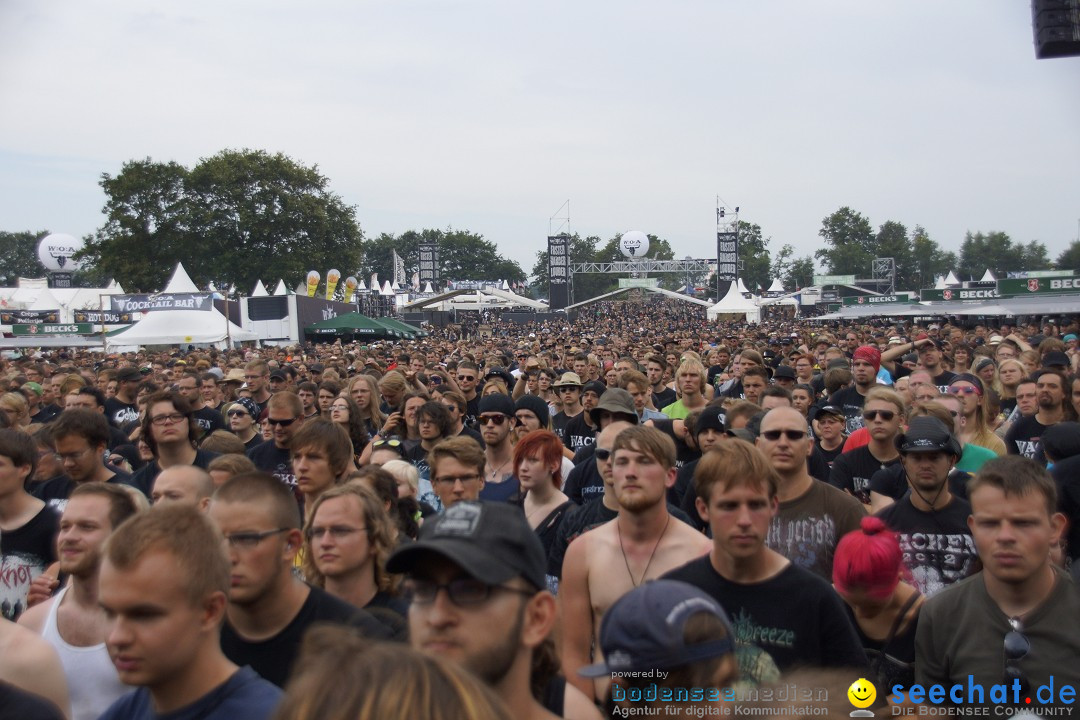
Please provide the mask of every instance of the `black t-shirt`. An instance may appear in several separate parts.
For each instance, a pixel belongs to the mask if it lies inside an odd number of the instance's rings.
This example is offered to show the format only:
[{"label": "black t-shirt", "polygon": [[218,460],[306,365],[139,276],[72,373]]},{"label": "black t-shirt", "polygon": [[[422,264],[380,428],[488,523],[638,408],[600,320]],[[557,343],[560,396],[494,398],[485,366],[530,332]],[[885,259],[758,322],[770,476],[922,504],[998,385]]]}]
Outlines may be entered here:
[{"label": "black t-shirt", "polygon": [[845,434],[849,435],[865,425],[862,413],[865,400],[865,396],[859,393],[857,387],[853,385],[842,389],[833,394],[829,400],[829,404],[838,407],[845,413]]},{"label": "black t-shirt", "polygon": [[888,467],[901,464],[899,456],[887,461],[882,461],[873,456],[868,446],[863,446],[837,456],[833,463],[828,480],[829,484],[852,494],[864,504],[870,504],[870,482],[875,473]]},{"label": "black t-shirt", "polygon": [[950,585],[975,573],[980,567],[976,548],[967,524],[967,519],[971,513],[971,506],[966,500],[955,498],[944,508],[935,512],[923,512],[910,503],[910,493],[876,514],[898,537],[905,565],[911,573],[911,581],[921,593],[929,597]]},{"label": "black t-shirt", "polygon": [[683,507],[683,501],[688,491],[693,493],[693,476],[700,457],[685,464],[678,470],[675,483],[672,487],[668,488],[667,493],[668,502],[677,507]]},{"label": "black t-shirt", "polygon": [[0,679],[0,720],[65,720],[65,716],[57,706],[48,700],[40,696],[20,689]]},{"label": "black t-shirt", "polygon": [[251,439],[244,443],[245,453],[251,450],[265,442],[260,432],[256,432]]},{"label": "black t-shirt", "polygon": [[1074,456],[1055,462],[1050,471],[1058,486],[1058,508],[1070,520],[1066,534],[1066,551],[1069,557],[1073,560],[1072,567],[1074,571],[1080,570],[1080,563],[1076,562],[1080,555],[1080,456]]},{"label": "black t-shirt", "polygon": [[810,572],[791,564],[772,578],[756,584],[740,584],[727,580],[714,569],[708,554],[666,574],[663,578],[684,581],[704,591],[718,601],[731,619],[737,643],[758,647],[770,655],[782,672],[798,666],[853,668],[866,668],[869,662],[839,597],[828,583]]},{"label": "black t-shirt", "polygon": [[573,449],[570,444],[567,429],[569,423],[575,416],[571,416],[562,411],[552,417],[551,422],[553,431],[568,449]]},{"label": "black t-shirt", "polygon": [[203,437],[213,431],[227,428],[221,415],[218,411],[208,407],[204,407],[192,413],[196,423],[201,430],[199,437]]},{"label": "black t-shirt", "polygon": [[30,417],[31,424],[45,424],[50,422],[56,418],[61,412],[61,408],[53,404],[39,406],[38,412]]},{"label": "black t-shirt", "polygon": [[1037,415],[1019,418],[1010,428],[1005,437],[1005,442],[1008,453],[1021,455],[1045,464],[1045,460],[1041,447],[1041,437],[1048,427],[1037,420]]},{"label": "black t-shirt", "polygon": [[669,405],[674,403],[678,398],[676,391],[666,386],[661,392],[652,391],[653,406],[659,410],[661,410]]},{"label": "black t-shirt", "polygon": [[105,414],[110,423],[116,427],[121,428],[126,423],[139,420],[138,407],[134,404],[129,404],[125,403],[115,396],[105,400]]},{"label": "black t-shirt", "polygon": [[486,446],[486,445],[482,438],[482,435],[477,431],[467,426],[463,426],[462,431],[458,434],[461,436],[469,437],[475,440],[483,450]]},{"label": "black t-shirt", "polygon": [[588,424],[586,420],[586,413],[582,412],[568,421],[565,430],[564,444],[575,453],[587,445],[591,445],[595,442],[596,428]]},{"label": "black t-shirt", "polygon": [[471,428],[477,427],[479,412],[479,403],[480,397],[479,394],[471,400],[467,400],[466,412],[462,419],[464,425]]},{"label": "black t-shirt", "polygon": [[310,587],[310,593],[297,614],[283,630],[273,637],[259,641],[248,641],[239,636],[227,621],[223,624],[221,634],[221,648],[228,659],[239,666],[250,665],[260,676],[279,687],[283,687],[288,678],[305,633],[311,626],[321,623],[350,626],[359,629],[365,636],[375,639],[389,639],[392,635],[390,628],[377,620],[369,613],[353,606],[316,587]]},{"label": "black t-shirt", "polygon": [[840,442],[834,449],[828,450],[821,446],[820,439],[815,442],[815,446],[818,452],[830,470],[830,472],[836,458],[840,456],[843,452],[844,442]]},{"label": "black t-shirt", "polygon": [[599,499],[603,496],[604,488],[603,480],[596,466],[595,457],[590,457],[580,464],[575,465],[574,469],[568,474],[563,484],[563,491],[571,501],[578,505],[587,504]]},{"label": "black t-shirt", "polygon": [[[62,513],[72,492],[79,484],[66,475],[61,475],[33,486],[30,490],[31,494],[45,502],[58,513]],[[130,485],[131,475],[108,464],[107,468],[114,474],[105,482]]]},{"label": "black t-shirt", "polygon": [[55,543],[59,528],[59,515],[46,505],[21,527],[0,533],[0,613],[6,619],[15,621],[26,608],[26,599],[32,580],[42,573],[56,560]]},{"label": "black t-shirt", "polygon": [[940,374],[932,378],[933,383],[937,386],[939,391],[944,395],[947,391],[949,386],[958,375],[957,374],[947,370],[943,370]]},{"label": "black t-shirt", "polygon": [[290,450],[278,447],[272,438],[258,445],[247,452],[247,456],[255,465],[257,469],[272,474],[289,487],[295,488],[296,480],[292,470]]},{"label": "black t-shirt", "polygon": [[653,427],[671,437],[675,444],[676,450],[676,459],[675,466],[677,469],[682,467],[687,463],[699,458],[701,454],[698,450],[690,446],[681,438],[676,435],[674,431],[674,419],[660,419],[658,420],[652,420]]},{"label": "black t-shirt", "polygon": [[[156,459],[152,460],[132,475],[126,483],[140,490],[148,499],[151,495],[154,482],[161,470]],[[199,467],[205,470],[213,459],[220,456],[220,453],[200,449],[196,449],[196,454],[192,466]]]}]

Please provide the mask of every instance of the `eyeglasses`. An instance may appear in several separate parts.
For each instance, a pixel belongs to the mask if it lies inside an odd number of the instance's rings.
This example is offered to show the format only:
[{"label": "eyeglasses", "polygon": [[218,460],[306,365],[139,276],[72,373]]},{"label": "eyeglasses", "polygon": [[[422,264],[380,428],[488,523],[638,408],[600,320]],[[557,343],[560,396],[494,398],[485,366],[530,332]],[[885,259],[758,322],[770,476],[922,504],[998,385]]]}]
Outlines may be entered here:
[{"label": "eyeglasses", "polygon": [[330,408],[331,411],[348,411],[349,409],[348,405],[332,405]]},{"label": "eyeglasses", "polygon": [[268,416],[267,421],[270,425],[275,426],[287,427],[294,423],[298,418],[276,419]]},{"label": "eyeglasses", "polygon": [[770,430],[761,432],[761,436],[770,441],[778,441],[782,435],[792,442],[804,439],[807,435],[807,431],[803,430],[792,430]]},{"label": "eyeglasses", "polygon": [[471,382],[476,380],[476,376],[457,375],[457,380],[462,381],[467,381]]},{"label": "eyeglasses", "polygon": [[480,475],[462,475],[458,476],[444,476],[434,479],[433,482],[447,486],[453,486],[460,482],[463,485],[479,479]]},{"label": "eyeglasses", "polygon": [[161,426],[179,423],[187,418],[183,413],[169,413],[171,414],[159,415],[151,417],[151,423],[154,425]]},{"label": "eyeglasses", "polygon": [[895,411],[887,410],[870,410],[863,412],[863,418],[868,421],[872,421],[879,417],[885,421],[892,421],[896,415]]},{"label": "eyeglasses", "polygon": [[76,461],[78,460],[94,449],[92,448],[87,448],[78,452],[66,453],[57,453],[56,456],[60,461]]},{"label": "eyeglasses", "polygon": [[483,414],[485,415],[480,415],[478,419],[481,424],[485,424],[491,423],[498,427],[503,425],[507,421],[507,416],[500,414]]},{"label": "eyeglasses", "polygon": [[1007,621],[1012,629],[1004,635],[1005,677],[1007,683],[1018,680],[1021,685],[1021,693],[1027,693],[1027,680],[1019,666],[1019,661],[1028,655],[1031,648],[1029,639],[1023,633],[1022,621],[1018,618],[1011,618]]},{"label": "eyeglasses", "polygon": [[981,394],[978,388],[973,386],[950,386],[946,389],[948,393],[954,395],[964,394],[968,395],[973,394]]},{"label": "eyeglasses", "polygon": [[328,535],[335,540],[341,540],[355,533],[367,530],[363,527],[359,528],[355,528],[343,526],[333,526],[327,527],[315,526],[307,529],[305,533],[306,537],[310,540],[319,540]]},{"label": "eyeglasses", "polygon": [[277,534],[289,532],[290,528],[280,528],[262,532],[236,533],[223,536],[228,545],[233,548],[247,550],[257,547],[262,540]]},{"label": "eyeglasses", "polygon": [[535,591],[498,585],[490,585],[479,580],[471,578],[462,578],[446,583],[436,583],[431,581],[418,579],[409,579],[405,585],[406,592],[413,603],[422,604],[429,604],[434,602],[440,590],[445,590],[449,599],[454,605],[461,606],[477,605],[483,603],[489,599],[494,591],[501,590],[527,596],[536,595]]},{"label": "eyeglasses", "polygon": [[611,449],[596,447],[594,447],[594,455],[597,460],[604,461],[608,461],[611,457],[613,453]]},{"label": "eyeglasses", "polygon": [[230,410],[226,413],[228,417],[234,417],[247,415],[249,414],[246,410],[237,409],[233,410]]}]

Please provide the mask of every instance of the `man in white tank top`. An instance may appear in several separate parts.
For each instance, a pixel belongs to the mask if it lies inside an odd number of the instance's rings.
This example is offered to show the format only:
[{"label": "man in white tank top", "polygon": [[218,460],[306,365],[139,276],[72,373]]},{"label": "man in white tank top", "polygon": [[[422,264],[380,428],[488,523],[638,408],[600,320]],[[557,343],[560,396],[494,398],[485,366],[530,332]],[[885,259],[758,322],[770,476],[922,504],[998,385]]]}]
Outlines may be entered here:
[{"label": "man in white tank top", "polygon": [[70,576],[70,582],[52,598],[27,610],[19,619],[19,624],[41,634],[58,652],[70,691],[73,720],[95,720],[119,697],[132,689],[120,682],[105,645],[106,617],[98,602],[98,574],[102,547],[116,526],[137,510],[128,493],[118,486],[101,483],[87,483],[74,490],[62,514],[57,542],[60,571]]}]

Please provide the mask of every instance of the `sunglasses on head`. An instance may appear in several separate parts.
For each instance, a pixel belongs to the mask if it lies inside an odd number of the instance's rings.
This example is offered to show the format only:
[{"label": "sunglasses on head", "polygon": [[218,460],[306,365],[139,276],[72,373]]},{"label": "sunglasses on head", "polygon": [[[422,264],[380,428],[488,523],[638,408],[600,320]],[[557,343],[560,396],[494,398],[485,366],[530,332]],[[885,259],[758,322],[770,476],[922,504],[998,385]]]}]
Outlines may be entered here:
[{"label": "sunglasses on head", "polygon": [[489,422],[497,426],[501,426],[507,421],[507,416],[500,414],[483,414],[485,415],[480,415],[478,419],[481,424],[488,424]]},{"label": "sunglasses on head", "polygon": [[883,421],[892,421],[896,415],[896,411],[886,410],[870,410],[868,411],[864,411],[863,416],[864,420],[872,421],[880,416]]}]

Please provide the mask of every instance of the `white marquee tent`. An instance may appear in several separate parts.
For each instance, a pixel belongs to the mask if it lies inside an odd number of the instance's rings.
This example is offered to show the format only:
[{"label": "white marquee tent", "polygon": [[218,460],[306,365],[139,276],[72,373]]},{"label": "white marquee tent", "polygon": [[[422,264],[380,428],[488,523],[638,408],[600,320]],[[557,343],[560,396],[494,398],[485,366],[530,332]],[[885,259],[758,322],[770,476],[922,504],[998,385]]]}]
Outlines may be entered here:
[{"label": "white marquee tent", "polygon": [[738,285],[733,283],[724,297],[706,311],[707,317],[710,321],[723,318],[729,319],[733,316],[741,315],[749,323],[755,323],[760,322],[760,307],[754,300],[745,298],[740,291]]}]

